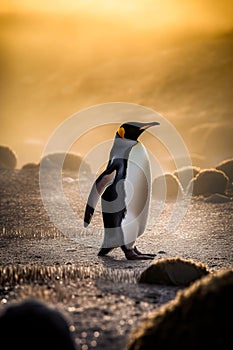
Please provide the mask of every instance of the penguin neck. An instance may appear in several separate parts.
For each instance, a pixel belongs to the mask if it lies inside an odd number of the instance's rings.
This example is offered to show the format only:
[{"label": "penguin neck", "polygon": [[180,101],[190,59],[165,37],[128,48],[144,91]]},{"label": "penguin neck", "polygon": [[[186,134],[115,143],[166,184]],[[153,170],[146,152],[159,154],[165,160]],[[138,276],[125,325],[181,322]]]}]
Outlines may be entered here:
[{"label": "penguin neck", "polygon": [[122,158],[128,157],[127,156],[133,146],[134,146],[140,141],[136,140],[137,141],[133,140],[124,138],[119,137],[121,136],[116,136],[114,142],[111,152],[111,156]]},{"label": "penguin neck", "polygon": [[114,141],[114,145],[118,145],[118,147],[123,147],[127,148],[131,147],[135,145],[140,142],[138,140],[134,140],[125,138],[121,138],[117,133]]},{"label": "penguin neck", "polygon": [[121,141],[126,143],[127,142],[133,143],[134,145],[139,142],[141,141],[138,140],[134,140],[123,137],[125,138],[123,138],[117,133],[116,132],[115,141],[118,140],[123,140]]}]

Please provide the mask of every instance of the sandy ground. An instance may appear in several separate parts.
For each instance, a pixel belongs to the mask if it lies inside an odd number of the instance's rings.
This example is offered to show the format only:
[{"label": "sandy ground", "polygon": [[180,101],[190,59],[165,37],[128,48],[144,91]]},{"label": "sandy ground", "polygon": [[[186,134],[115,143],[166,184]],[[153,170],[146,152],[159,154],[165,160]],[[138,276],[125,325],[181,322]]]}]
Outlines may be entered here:
[{"label": "sandy ground", "polygon": [[[137,276],[149,265],[151,261],[127,261],[120,249],[116,249],[104,258],[97,257],[99,237],[90,236],[85,240],[77,236],[64,236],[50,221],[41,201],[37,174],[15,170],[15,171],[0,171],[0,192],[1,196],[0,209],[0,272],[1,285],[0,290],[1,308],[15,301],[33,296],[57,306],[63,312],[70,324],[78,349],[86,350],[91,349],[125,349],[128,337],[133,329],[152,311],[174,298],[180,288],[156,285],[137,284]],[[233,203],[213,204],[192,200],[185,216],[176,231],[172,233],[165,229],[167,220],[173,204],[168,203],[159,217],[156,213],[156,203],[152,200],[152,210],[145,234],[138,239],[138,245],[141,250],[156,253],[155,259],[178,256],[203,262],[211,271],[231,267],[233,262],[232,211]],[[71,206],[81,219],[85,203],[74,183],[64,181],[64,190]],[[95,216],[93,225],[101,227],[101,216],[98,211]],[[85,190],[89,190],[89,184]]]}]

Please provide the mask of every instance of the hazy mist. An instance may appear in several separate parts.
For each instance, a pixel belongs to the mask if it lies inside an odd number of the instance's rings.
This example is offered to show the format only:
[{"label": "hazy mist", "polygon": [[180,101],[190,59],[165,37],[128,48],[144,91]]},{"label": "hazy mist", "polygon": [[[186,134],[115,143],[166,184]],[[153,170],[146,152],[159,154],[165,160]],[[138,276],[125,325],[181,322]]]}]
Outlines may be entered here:
[{"label": "hazy mist", "polygon": [[[233,24],[233,1],[150,1],[97,1],[45,1],[35,2],[23,0],[19,1],[7,1],[2,6],[0,27],[0,64],[1,74],[0,97],[1,108],[0,121],[0,144],[7,145],[15,151],[18,157],[18,168],[27,162],[38,162],[48,139],[56,127],[63,121],[81,109],[97,104],[109,102],[129,102],[146,106],[157,111],[173,123],[184,139],[195,162],[202,166],[211,166],[221,160],[232,156],[232,131]],[[86,151],[85,143],[74,151],[83,155]],[[92,143],[102,138],[98,135],[91,136]]]}]

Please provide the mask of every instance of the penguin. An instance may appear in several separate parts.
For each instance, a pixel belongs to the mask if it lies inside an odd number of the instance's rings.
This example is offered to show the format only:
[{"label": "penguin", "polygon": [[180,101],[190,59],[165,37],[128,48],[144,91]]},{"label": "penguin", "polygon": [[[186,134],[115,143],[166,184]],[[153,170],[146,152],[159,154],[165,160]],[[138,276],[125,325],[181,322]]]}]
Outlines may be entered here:
[{"label": "penguin", "polygon": [[126,122],[120,126],[116,132],[106,169],[98,176],[91,189],[86,205],[84,216],[84,227],[87,227],[90,223],[99,199],[101,198],[102,217],[104,226],[104,236],[101,248],[98,253],[98,256],[104,256],[115,248],[120,247],[128,260],[146,260],[155,258],[155,254],[144,254],[140,252],[135,244],[137,238],[143,234],[147,223],[151,194],[151,172],[149,158],[146,148],[138,139],[141,134],[149,128],[161,124],[158,122]]}]

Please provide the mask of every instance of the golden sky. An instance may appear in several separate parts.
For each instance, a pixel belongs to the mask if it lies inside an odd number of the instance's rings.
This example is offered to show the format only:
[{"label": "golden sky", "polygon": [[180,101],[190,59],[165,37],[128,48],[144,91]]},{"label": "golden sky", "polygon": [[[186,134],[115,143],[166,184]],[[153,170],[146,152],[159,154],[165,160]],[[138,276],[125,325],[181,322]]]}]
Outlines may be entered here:
[{"label": "golden sky", "polygon": [[232,0],[180,0],[90,0],[42,0],[38,1],[34,0],[3,0],[1,3],[1,12],[39,12],[62,13],[70,13],[81,12],[91,13],[98,16],[120,17],[125,18],[129,21],[133,21],[135,25],[149,26],[166,25],[192,24],[212,27],[219,26],[231,26],[233,18],[233,4]]},{"label": "golden sky", "polygon": [[162,113],[184,133],[193,126],[197,127],[196,118],[203,123],[209,122],[210,115],[214,123],[219,123],[220,119],[228,121],[232,107],[230,93],[232,83],[230,79],[232,69],[231,54],[231,39],[227,33],[233,30],[233,0],[64,0],[2,0],[0,11],[0,67],[1,71],[0,100],[1,107],[0,122],[0,143],[11,147],[18,155],[18,167],[28,162],[38,162],[42,151],[50,135],[61,122],[83,108],[87,108],[95,104],[120,101],[141,104]]}]

